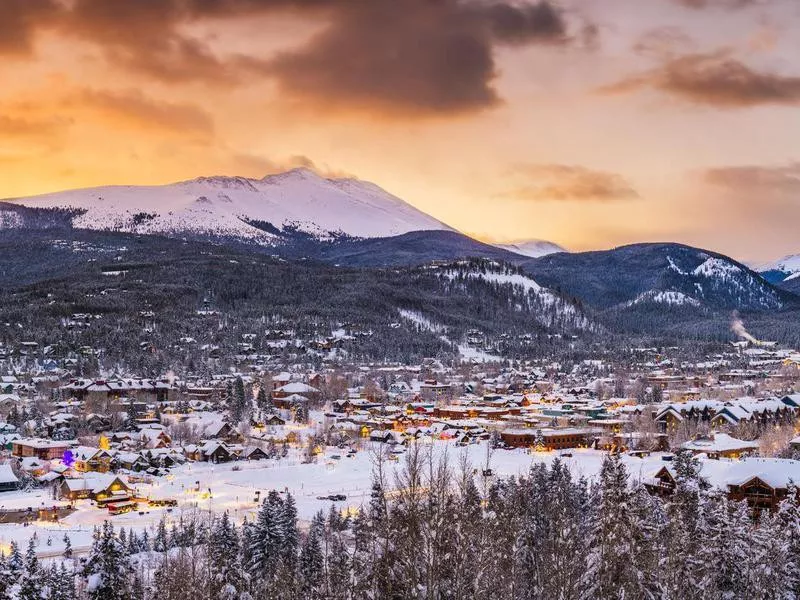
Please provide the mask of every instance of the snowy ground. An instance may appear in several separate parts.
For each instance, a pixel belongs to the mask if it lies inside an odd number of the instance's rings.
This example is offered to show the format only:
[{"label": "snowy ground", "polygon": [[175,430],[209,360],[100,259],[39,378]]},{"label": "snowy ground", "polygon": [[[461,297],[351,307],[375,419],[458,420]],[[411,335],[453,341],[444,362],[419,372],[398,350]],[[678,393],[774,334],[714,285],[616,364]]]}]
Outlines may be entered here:
[{"label": "snowy ground", "polygon": [[[68,534],[77,555],[89,548],[93,527],[110,518],[115,526],[139,531],[153,528],[164,515],[169,523],[178,519],[181,513],[196,510],[211,512],[229,511],[237,522],[252,518],[257,508],[256,492],[260,490],[262,499],[270,490],[289,491],[296,499],[301,525],[320,510],[328,511],[331,501],[316,498],[333,494],[345,494],[348,500],[336,504],[341,508],[358,507],[368,502],[376,451],[362,450],[351,458],[334,448],[330,448],[312,464],[303,464],[293,459],[238,462],[215,465],[208,463],[190,463],[174,469],[168,476],[153,478],[153,484],[135,484],[139,496],[151,498],[175,498],[179,506],[169,511],[164,508],[143,508],[143,515],[136,512],[111,517],[87,500],[76,502],[77,511],[59,523],[34,523],[27,527],[19,524],[0,524],[0,549],[6,549],[13,539],[24,546],[33,533],[37,533],[39,554],[43,557],[58,555],[63,547],[63,536]],[[559,453],[529,453],[523,450],[497,450],[492,454],[491,466],[496,476],[521,475],[535,462],[551,463]],[[436,454],[446,453],[453,468],[457,469],[462,453],[466,453],[473,467],[482,469],[486,459],[486,444],[458,448],[451,442],[435,441],[429,448]],[[592,450],[571,450],[572,457],[561,457],[575,476],[594,477],[600,470],[604,453]],[[48,506],[55,504],[47,490],[32,492],[13,492],[0,494],[0,507],[10,508]],[[650,476],[663,462],[659,454],[644,459],[624,457],[633,481]],[[391,485],[394,480],[394,472],[403,466],[402,455],[399,461],[385,461],[386,481]]]}]

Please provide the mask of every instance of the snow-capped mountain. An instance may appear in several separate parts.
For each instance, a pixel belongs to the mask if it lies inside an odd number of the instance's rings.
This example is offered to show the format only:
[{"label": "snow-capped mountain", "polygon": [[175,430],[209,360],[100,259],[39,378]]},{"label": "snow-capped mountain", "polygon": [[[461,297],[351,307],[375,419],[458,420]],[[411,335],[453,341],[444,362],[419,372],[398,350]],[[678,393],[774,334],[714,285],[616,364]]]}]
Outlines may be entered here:
[{"label": "snow-capped mountain", "polygon": [[792,280],[800,276],[800,254],[786,256],[777,261],[757,266],[756,270],[760,272],[768,281],[778,284],[784,281]]},{"label": "snow-capped mountain", "polygon": [[544,240],[530,240],[509,244],[495,244],[496,247],[524,256],[535,258],[561,252],[567,252],[564,248],[552,242]]},{"label": "snow-capped mountain", "polygon": [[[164,186],[111,186],[67,191],[25,198],[11,199],[5,202],[41,209],[69,209],[73,227],[79,228],[149,234],[185,234],[223,236],[270,244],[286,232],[307,234],[321,240],[340,237],[369,238],[393,236],[415,231],[432,230],[453,231],[450,227],[373,184],[355,179],[331,179],[322,177],[308,169],[295,169],[287,172],[258,179],[239,177],[204,177]],[[0,225],[13,226],[20,220],[6,214]]]},{"label": "snow-capped mountain", "polygon": [[796,302],[797,298],[773,286],[747,267],[723,255],[678,244],[636,244],[606,251],[554,254],[524,262],[521,266],[541,284],[574,296],[594,307],[602,310],[614,307],[640,307],[656,305],[717,310],[778,310]]}]

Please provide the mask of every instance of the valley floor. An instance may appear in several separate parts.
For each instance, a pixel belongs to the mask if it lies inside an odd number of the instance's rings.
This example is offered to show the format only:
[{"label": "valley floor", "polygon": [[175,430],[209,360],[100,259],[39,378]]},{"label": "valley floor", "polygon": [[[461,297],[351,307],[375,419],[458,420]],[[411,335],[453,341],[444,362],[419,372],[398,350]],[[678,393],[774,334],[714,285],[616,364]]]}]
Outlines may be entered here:
[{"label": "valley floor", "polygon": [[[0,523],[0,549],[7,549],[12,539],[24,548],[31,536],[36,533],[38,553],[41,557],[56,556],[63,551],[65,534],[69,536],[75,555],[89,550],[93,528],[108,519],[118,528],[151,531],[164,516],[168,527],[179,519],[181,513],[197,510],[219,513],[228,511],[237,523],[252,519],[259,505],[257,494],[263,499],[270,490],[292,493],[296,500],[301,526],[305,526],[317,511],[329,511],[331,501],[317,498],[334,494],[346,495],[346,501],[335,503],[339,509],[354,511],[368,503],[375,463],[383,446],[369,443],[366,448],[349,458],[337,448],[330,447],[311,464],[303,464],[296,458],[218,464],[190,463],[174,468],[169,475],[150,478],[151,483],[136,483],[137,497],[152,499],[176,499],[179,505],[172,509],[141,506],[141,510],[113,517],[89,500],[81,500],[74,503],[76,511],[58,523],[38,521],[28,525]],[[497,450],[492,453],[490,465],[495,478],[525,474],[534,462],[551,463],[559,455],[575,476],[593,477],[599,472],[605,452],[581,449],[569,451],[570,457],[554,452],[528,452],[524,450]],[[486,443],[460,447],[449,441],[435,441],[429,445],[437,457],[446,456],[452,468],[456,470],[464,452],[470,464],[481,473],[486,460]],[[0,509],[22,509],[63,505],[64,501],[54,501],[49,490],[32,490],[0,493]],[[659,454],[642,459],[623,457],[633,480],[646,478],[663,462]],[[404,458],[400,455],[398,461],[384,461],[385,480],[389,489],[395,486],[395,475],[403,466]]]}]

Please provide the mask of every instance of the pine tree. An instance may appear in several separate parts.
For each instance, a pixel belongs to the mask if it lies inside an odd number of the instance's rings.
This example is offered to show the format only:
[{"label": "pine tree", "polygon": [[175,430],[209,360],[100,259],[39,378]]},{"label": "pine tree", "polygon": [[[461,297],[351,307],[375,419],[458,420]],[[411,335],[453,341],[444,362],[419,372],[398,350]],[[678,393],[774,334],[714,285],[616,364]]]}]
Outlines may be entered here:
[{"label": "pine tree", "polygon": [[105,521],[101,530],[96,532],[91,550],[84,569],[83,574],[87,581],[87,589],[89,600],[130,600],[133,570],[126,552],[120,544],[109,521]]},{"label": "pine tree", "polygon": [[45,589],[43,574],[36,555],[35,548],[35,543],[33,537],[29,542],[25,556],[17,596],[18,600],[39,600],[43,597]]},{"label": "pine tree", "polygon": [[283,502],[277,492],[272,490],[262,504],[253,527],[250,532],[250,557],[249,572],[256,579],[271,581],[275,577],[283,549]]},{"label": "pine tree", "polygon": [[795,600],[794,589],[797,583],[798,571],[798,565],[790,561],[786,560],[790,542],[779,518],[764,510],[759,517],[759,521],[752,537],[751,555],[749,563],[746,568],[749,574],[750,586],[748,597],[763,600]]},{"label": "pine tree", "polygon": [[261,386],[257,394],[256,400],[258,408],[262,411],[267,411],[270,407],[269,403],[265,389]]},{"label": "pine tree", "polygon": [[326,590],[326,599],[335,600],[346,600],[351,586],[350,575],[350,559],[347,548],[341,534],[341,532],[329,529],[328,534],[331,538],[328,546],[326,576],[327,581],[325,586]]},{"label": "pine tree", "polygon": [[66,533],[63,538],[64,544],[65,545],[63,555],[65,559],[71,559],[73,555],[73,552],[70,538]]},{"label": "pine tree", "polygon": [[23,558],[20,552],[19,547],[15,540],[10,542],[10,551],[8,561],[9,568],[14,577],[18,577],[22,571],[24,563]]},{"label": "pine tree", "polygon": [[165,519],[162,517],[157,526],[155,535],[153,539],[153,551],[158,552],[166,552],[169,548],[169,537],[167,531]]},{"label": "pine tree", "polygon": [[0,600],[9,600],[11,597],[11,589],[17,579],[16,575],[12,572],[8,559],[4,553],[0,552]]},{"label": "pine tree", "polygon": [[215,520],[212,529],[208,544],[208,557],[211,574],[210,583],[210,597],[235,600],[244,587],[243,576],[241,569],[239,540],[235,525],[231,521],[226,511],[222,516]]},{"label": "pine tree", "polygon": [[54,587],[53,594],[54,594],[50,600],[75,600],[76,596],[75,581],[73,572],[67,568],[63,562],[58,569],[57,578],[57,582]]},{"label": "pine tree", "polygon": [[297,510],[294,498],[291,494],[287,493],[280,516],[280,523],[282,534],[282,553],[283,563],[286,567],[287,574],[294,576],[300,544],[299,539],[299,533],[297,525]]},{"label": "pine tree", "polygon": [[[800,497],[798,497],[798,489],[793,482],[789,481],[786,500],[782,502],[777,513],[777,517],[779,522],[778,528],[785,537],[787,545],[786,550],[786,561],[800,569]],[[794,586],[793,593],[796,598],[800,598],[800,572],[794,573]]]},{"label": "pine tree", "polygon": [[324,595],[325,576],[324,571],[324,557],[322,549],[322,540],[324,533],[324,517],[320,511],[313,518],[308,532],[303,542],[300,554],[299,561],[300,588],[302,597],[309,600],[323,599]]},{"label": "pine tree", "polygon": [[632,542],[636,534],[635,527],[631,517],[630,496],[627,472],[618,454],[610,454],[605,459],[601,469],[598,493],[599,498],[590,562],[590,569],[596,581],[593,596],[599,600],[610,600],[626,598],[636,598],[639,591],[638,578],[631,561],[635,548]]}]

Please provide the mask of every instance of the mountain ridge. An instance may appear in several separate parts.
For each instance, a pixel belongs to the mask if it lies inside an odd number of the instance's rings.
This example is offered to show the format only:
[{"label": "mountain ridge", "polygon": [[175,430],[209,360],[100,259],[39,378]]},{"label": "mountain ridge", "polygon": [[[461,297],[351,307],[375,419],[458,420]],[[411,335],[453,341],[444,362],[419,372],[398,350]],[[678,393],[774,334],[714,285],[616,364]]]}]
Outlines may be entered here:
[{"label": "mountain ridge", "polygon": [[258,179],[222,176],[202,177],[159,186],[101,186],[5,200],[6,212],[9,205],[40,209],[66,209],[81,212],[73,216],[72,225],[79,228],[149,234],[191,234],[231,237],[267,245],[274,244],[279,236],[272,232],[252,226],[250,220],[268,223],[279,232],[287,228],[325,239],[347,236],[357,238],[385,237],[421,230],[454,230],[450,226],[418,209],[374,184],[351,178],[335,179],[323,177],[308,169],[299,168]]}]

